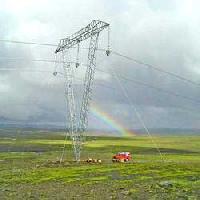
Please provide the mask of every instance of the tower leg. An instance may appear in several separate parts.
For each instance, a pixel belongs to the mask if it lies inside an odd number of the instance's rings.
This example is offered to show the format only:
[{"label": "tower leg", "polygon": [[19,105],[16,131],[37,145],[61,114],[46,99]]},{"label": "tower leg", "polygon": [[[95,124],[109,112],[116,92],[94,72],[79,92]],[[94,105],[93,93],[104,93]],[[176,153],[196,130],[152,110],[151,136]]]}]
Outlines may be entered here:
[{"label": "tower leg", "polygon": [[[80,149],[81,143],[79,133],[77,127],[77,121],[78,121],[76,113],[76,108],[74,95],[73,80],[74,77],[73,72],[73,67],[68,63],[66,61],[64,53],[63,54],[63,62],[65,81],[66,79],[65,86],[65,94],[67,102],[68,116],[67,116],[69,124],[69,134],[72,141],[73,150],[75,159],[76,161],[80,161]],[[64,146],[62,155],[61,158],[61,162],[64,156],[65,146]]]},{"label": "tower leg", "polygon": [[88,65],[86,71],[84,83],[84,90],[83,95],[81,108],[80,113],[80,119],[79,124],[81,136],[82,136],[82,133],[86,130],[88,123],[88,119],[87,114],[88,116],[89,105],[92,94],[92,87],[96,65],[96,60],[95,53],[97,48],[98,42],[99,33],[94,35],[93,35],[90,40],[89,50],[88,55]]}]

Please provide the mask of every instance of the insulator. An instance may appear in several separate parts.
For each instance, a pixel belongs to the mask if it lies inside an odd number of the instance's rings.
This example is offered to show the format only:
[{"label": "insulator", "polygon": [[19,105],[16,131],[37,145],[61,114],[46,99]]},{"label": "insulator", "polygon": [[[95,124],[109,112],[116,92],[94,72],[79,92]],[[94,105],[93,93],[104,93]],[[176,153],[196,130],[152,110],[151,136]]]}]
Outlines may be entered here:
[{"label": "insulator", "polygon": [[77,48],[77,52],[76,61],[76,65],[75,63],[76,68],[78,68],[80,64],[79,63],[79,57],[80,47],[80,43],[78,41]]},{"label": "insulator", "polygon": [[53,72],[53,75],[56,76],[58,72],[54,71],[56,72]]},{"label": "insulator", "polygon": [[111,52],[110,49],[110,27],[109,25],[107,30],[108,32],[108,46],[106,51],[106,55],[109,56]]},{"label": "insulator", "polygon": [[108,48],[108,50],[106,50],[106,55],[109,56],[111,52]]},{"label": "insulator", "polygon": [[80,65],[80,63],[79,64],[77,61],[75,65],[77,69]]}]

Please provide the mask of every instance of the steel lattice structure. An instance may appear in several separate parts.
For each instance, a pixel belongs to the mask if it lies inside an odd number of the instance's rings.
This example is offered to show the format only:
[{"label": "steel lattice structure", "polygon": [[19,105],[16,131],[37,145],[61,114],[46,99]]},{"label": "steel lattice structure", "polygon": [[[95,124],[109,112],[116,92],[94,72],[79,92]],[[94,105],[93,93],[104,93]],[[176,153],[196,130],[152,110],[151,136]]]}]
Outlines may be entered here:
[{"label": "steel lattice structure", "polygon": [[[80,161],[80,156],[83,138],[83,133],[86,129],[88,124],[88,113],[90,100],[92,96],[92,86],[94,78],[96,63],[96,58],[95,53],[98,45],[99,33],[106,28],[110,29],[109,28],[109,24],[99,20],[94,20],[89,24],[80,30],[69,37],[60,40],[60,42],[55,52],[56,54],[61,52],[63,55],[63,60],[64,74],[66,82],[65,89],[68,111],[69,133],[72,140],[72,144],[75,158],[76,161]],[[88,39],[89,37],[90,39],[88,54],[88,63],[85,75],[84,82],[84,87],[82,100],[81,104],[80,113],[76,113],[76,106],[74,94],[73,81],[73,68],[67,60],[66,55],[68,50],[78,44],[78,52],[79,50],[79,44],[83,41]],[[106,52],[107,55],[109,55],[109,49]],[[76,67],[80,66],[76,62]],[[107,47],[109,48],[109,43]],[[109,35],[109,30],[108,34]]]}]

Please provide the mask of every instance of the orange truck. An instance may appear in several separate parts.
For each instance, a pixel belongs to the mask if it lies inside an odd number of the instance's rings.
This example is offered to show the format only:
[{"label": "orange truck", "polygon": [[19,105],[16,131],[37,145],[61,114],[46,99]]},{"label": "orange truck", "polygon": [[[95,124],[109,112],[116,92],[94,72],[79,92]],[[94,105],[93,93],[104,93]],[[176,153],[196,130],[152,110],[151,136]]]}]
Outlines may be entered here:
[{"label": "orange truck", "polygon": [[127,162],[131,160],[132,158],[130,152],[119,152],[113,156],[112,159],[113,162]]}]

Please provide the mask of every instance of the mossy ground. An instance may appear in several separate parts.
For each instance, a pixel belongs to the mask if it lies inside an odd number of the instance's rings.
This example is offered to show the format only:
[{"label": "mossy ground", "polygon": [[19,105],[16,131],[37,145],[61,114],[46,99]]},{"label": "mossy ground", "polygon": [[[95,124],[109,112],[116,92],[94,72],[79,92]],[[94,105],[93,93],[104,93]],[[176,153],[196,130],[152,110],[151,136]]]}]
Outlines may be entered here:
[{"label": "mossy ground", "polygon": [[[102,164],[92,164],[82,163],[78,164],[72,161],[72,154],[70,141],[66,141],[65,163],[59,164],[54,163],[55,160],[59,159],[62,151],[63,143],[63,137],[61,133],[51,134],[45,133],[46,137],[41,133],[35,133],[20,136],[19,132],[8,138],[2,136],[0,142],[0,199],[100,199],[165,199],[189,199],[193,200],[200,199],[200,136],[185,135],[179,136],[155,136],[154,139],[158,145],[163,155],[162,160],[148,136],[135,136],[131,138],[91,137],[88,138],[84,145],[82,159],[89,157],[98,158],[102,160]],[[129,163],[111,163],[111,156],[118,151],[130,151],[133,156],[133,161]]]}]

